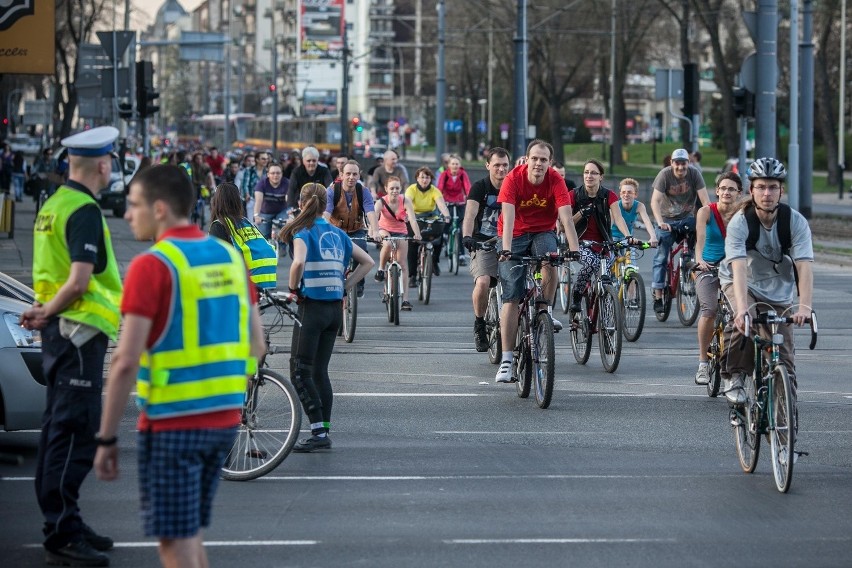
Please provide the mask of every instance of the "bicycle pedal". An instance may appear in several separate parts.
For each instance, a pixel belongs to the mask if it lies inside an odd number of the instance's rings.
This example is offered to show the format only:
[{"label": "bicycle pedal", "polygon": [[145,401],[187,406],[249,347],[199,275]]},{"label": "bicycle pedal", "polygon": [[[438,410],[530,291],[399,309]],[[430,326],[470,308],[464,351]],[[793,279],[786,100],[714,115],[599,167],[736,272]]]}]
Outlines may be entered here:
[{"label": "bicycle pedal", "polygon": [[794,454],[795,454],[798,456],[809,456],[809,452],[805,451],[794,450]]}]

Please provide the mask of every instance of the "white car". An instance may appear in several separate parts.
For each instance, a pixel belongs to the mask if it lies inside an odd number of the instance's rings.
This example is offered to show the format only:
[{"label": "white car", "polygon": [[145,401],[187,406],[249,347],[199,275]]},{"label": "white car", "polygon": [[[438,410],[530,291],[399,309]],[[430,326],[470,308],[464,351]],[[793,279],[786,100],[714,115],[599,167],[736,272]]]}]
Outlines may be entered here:
[{"label": "white car", "polygon": [[41,143],[39,139],[31,137],[25,134],[11,134],[6,139],[6,141],[9,145],[12,152],[20,151],[27,155],[37,156],[41,149]]}]

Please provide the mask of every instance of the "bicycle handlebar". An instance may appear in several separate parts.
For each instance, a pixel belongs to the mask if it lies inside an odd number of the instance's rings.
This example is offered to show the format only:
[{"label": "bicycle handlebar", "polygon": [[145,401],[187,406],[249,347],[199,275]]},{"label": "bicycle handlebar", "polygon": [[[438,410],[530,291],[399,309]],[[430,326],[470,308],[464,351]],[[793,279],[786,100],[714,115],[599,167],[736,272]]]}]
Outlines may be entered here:
[{"label": "bicycle handlebar", "polygon": [[[744,321],[745,332],[740,347],[744,347],[746,340],[751,336],[751,323],[767,325],[776,324],[788,324],[795,323],[794,318],[789,316],[780,316],[773,311],[758,313],[753,319],[749,313],[745,314]],[[811,310],[811,317],[805,319],[805,323],[810,324],[811,338],[809,345],[809,350],[814,350],[817,343],[818,327],[816,313]]]},{"label": "bicycle handlebar", "polygon": [[291,295],[278,291],[261,290],[260,295],[260,300],[257,306],[261,311],[269,307],[274,306],[290,318],[296,325],[301,326],[301,323],[296,312],[290,307],[291,299]]},{"label": "bicycle handlebar", "polygon": [[580,254],[574,251],[569,251],[564,254],[553,252],[538,256],[530,255],[523,255],[513,254],[509,251],[498,251],[499,256],[504,257],[510,260],[516,260],[524,263],[541,262],[549,262],[552,264],[558,264],[567,260],[579,260]]}]

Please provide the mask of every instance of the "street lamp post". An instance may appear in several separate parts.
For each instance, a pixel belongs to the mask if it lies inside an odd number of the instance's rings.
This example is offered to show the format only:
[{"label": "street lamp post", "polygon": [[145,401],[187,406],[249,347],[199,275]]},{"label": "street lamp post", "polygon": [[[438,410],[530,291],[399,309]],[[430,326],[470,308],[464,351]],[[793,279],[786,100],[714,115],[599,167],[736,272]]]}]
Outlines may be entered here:
[{"label": "street lamp post", "polygon": [[270,24],[271,46],[272,52],[271,56],[272,80],[270,92],[270,96],[272,100],[272,122],[271,126],[273,159],[277,159],[278,127],[277,121],[278,115],[278,98],[277,91],[278,69],[277,55],[278,45],[277,38],[275,34],[274,11],[269,8],[263,15],[270,19]]}]

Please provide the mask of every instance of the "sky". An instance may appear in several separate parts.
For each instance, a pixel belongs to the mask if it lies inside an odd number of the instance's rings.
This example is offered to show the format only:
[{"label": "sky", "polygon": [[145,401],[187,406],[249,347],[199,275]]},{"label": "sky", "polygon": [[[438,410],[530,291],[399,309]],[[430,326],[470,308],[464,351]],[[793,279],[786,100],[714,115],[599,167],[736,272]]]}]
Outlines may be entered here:
[{"label": "sky", "polygon": [[[145,14],[148,24],[152,23],[156,14],[159,9],[165,2],[165,0],[131,0],[135,10]],[[178,0],[185,10],[190,12],[203,2],[203,0]]]}]

